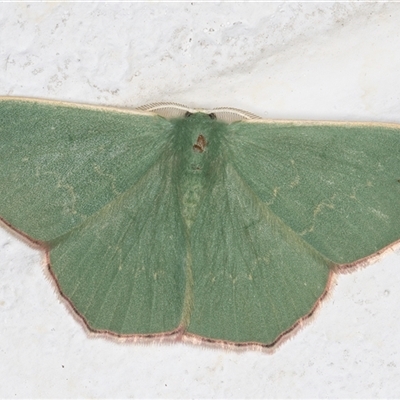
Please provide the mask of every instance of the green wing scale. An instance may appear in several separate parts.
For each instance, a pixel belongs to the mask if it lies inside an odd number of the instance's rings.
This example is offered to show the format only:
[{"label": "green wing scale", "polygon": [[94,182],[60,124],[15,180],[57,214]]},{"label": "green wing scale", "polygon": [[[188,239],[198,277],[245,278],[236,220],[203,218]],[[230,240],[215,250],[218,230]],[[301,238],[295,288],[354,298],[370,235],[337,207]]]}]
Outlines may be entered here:
[{"label": "green wing scale", "polygon": [[348,267],[363,263],[400,241],[400,125],[381,124],[268,121],[236,109],[194,110],[178,105],[155,104],[134,110],[107,108],[37,100],[4,97],[0,101],[0,216],[3,222],[46,249],[49,270],[60,292],[91,331],[126,338],[163,338],[197,340],[240,346],[272,347],[314,312],[329,289],[333,274]]}]

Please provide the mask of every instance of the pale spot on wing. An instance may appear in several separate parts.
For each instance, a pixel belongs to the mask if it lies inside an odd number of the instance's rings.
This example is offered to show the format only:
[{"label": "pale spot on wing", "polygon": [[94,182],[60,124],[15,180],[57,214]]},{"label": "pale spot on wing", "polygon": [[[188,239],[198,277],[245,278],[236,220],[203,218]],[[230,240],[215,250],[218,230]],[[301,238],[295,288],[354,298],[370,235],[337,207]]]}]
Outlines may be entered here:
[{"label": "pale spot on wing", "polygon": [[65,204],[64,207],[64,213],[67,214],[72,214],[76,216],[77,212],[75,208],[76,204],[76,194],[75,194],[73,186],[68,184],[62,183],[59,180],[56,187],[59,189],[65,189],[69,195],[69,196],[71,200],[69,205]]},{"label": "pale spot on wing", "polygon": [[355,187],[354,189],[353,187],[352,192],[349,196],[349,198],[353,200],[357,200],[356,191]]},{"label": "pale spot on wing", "polygon": [[95,164],[93,167],[94,171],[100,176],[104,177],[109,178],[112,191],[115,196],[117,196],[122,193],[120,192],[116,189],[116,179],[114,175],[112,174],[104,173],[100,167],[101,166],[99,166]]},{"label": "pale spot on wing", "polygon": [[300,178],[299,176],[295,176],[297,177],[290,183],[290,187],[293,188],[299,185],[300,183]]},{"label": "pale spot on wing", "polygon": [[280,187],[276,187],[273,189],[273,193],[272,198],[270,201],[266,202],[266,205],[270,206],[271,205],[272,205],[277,197],[280,190]]},{"label": "pale spot on wing", "polygon": [[313,213],[314,221],[310,226],[310,227],[305,229],[301,232],[298,234],[301,236],[314,232],[316,218],[317,216],[322,214],[324,210],[324,209],[328,209],[332,210],[335,209],[335,204],[334,206],[333,201],[337,195],[333,195],[328,201],[324,200],[319,203],[314,209]]},{"label": "pale spot on wing", "polygon": [[[335,208],[334,204],[333,204],[329,202],[323,201],[317,205],[314,209],[313,213],[314,217],[315,217],[322,212],[324,208],[333,209]],[[336,196],[337,195],[333,195],[330,201],[333,201]]]},{"label": "pale spot on wing", "polygon": [[295,177],[289,185],[292,189],[300,184],[300,175],[298,173],[297,169],[295,167],[295,162],[293,159],[291,160],[290,161],[293,168],[296,172],[296,176]]},{"label": "pale spot on wing", "polygon": [[388,220],[390,218],[387,215],[382,213],[381,211],[371,207],[368,209],[375,215],[379,218],[384,220]]}]

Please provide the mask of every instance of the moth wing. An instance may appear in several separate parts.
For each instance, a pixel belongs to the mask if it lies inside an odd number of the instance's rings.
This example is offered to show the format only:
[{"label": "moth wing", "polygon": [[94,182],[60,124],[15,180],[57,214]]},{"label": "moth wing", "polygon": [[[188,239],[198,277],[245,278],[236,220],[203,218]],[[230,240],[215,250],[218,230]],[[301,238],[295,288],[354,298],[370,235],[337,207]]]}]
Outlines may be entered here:
[{"label": "moth wing", "polygon": [[392,125],[346,123],[267,123],[263,122],[253,123],[242,122],[229,125],[230,133],[226,142],[229,156],[236,171],[268,208],[303,239],[326,257],[339,264],[352,263],[376,253],[400,239],[400,126]]}]

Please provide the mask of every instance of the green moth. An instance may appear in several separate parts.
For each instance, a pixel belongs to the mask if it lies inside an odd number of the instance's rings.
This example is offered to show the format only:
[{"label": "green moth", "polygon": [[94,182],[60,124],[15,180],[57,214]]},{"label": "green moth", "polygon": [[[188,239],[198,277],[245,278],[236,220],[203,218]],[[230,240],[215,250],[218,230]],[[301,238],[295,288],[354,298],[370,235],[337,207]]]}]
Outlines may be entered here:
[{"label": "green moth", "polygon": [[400,241],[400,125],[364,123],[337,123],[263,120],[247,112],[226,108],[200,112],[175,104],[154,104],[134,110],[108,108],[5,97],[0,99],[0,215],[3,222],[45,249],[48,267],[60,292],[91,331],[127,338],[162,338],[196,340],[234,345],[272,347],[312,314],[328,291],[335,273],[366,262]]}]

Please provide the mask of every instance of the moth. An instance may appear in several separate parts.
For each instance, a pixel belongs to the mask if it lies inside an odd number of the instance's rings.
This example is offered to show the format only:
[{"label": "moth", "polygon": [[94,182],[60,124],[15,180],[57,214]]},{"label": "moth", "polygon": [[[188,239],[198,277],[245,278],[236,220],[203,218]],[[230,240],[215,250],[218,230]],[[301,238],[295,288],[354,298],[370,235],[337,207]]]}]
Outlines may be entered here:
[{"label": "moth", "polygon": [[335,274],[369,262],[400,241],[400,124],[283,121],[265,120],[245,111],[229,108],[198,110],[176,104],[156,103],[136,109],[110,108],[31,99],[4,97],[0,100],[0,215],[3,223],[45,249],[48,269],[60,293],[90,331],[122,338],[168,338],[239,346],[274,347],[312,315],[330,289]]}]

